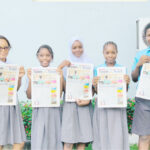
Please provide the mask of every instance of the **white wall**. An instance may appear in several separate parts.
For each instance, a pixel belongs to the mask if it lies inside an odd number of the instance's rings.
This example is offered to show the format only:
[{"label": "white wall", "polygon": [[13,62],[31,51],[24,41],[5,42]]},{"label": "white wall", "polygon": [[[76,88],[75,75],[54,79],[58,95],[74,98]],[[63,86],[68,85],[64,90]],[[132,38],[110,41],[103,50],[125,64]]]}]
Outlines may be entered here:
[{"label": "white wall", "polygon": [[[118,58],[118,62],[123,65],[127,66],[128,72],[130,74],[133,61],[136,51],[136,19],[144,17],[150,17],[149,10],[150,6],[150,2],[82,2],[40,2],[32,2],[32,0],[0,0],[0,34],[5,35],[10,41],[13,47],[9,56],[11,60],[12,60],[19,64],[27,67],[32,66],[38,65],[35,54],[38,47],[42,44],[46,43],[52,46],[55,54],[54,65],[58,65],[68,54],[68,42],[70,38],[74,35],[80,35],[85,42],[85,47],[88,54],[96,65],[103,63],[102,48],[105,41],[111,40],[115,41],[118,45],[119,51]],[[130,84],[129,97],[133,97],[135,93],[135,84]]]}]

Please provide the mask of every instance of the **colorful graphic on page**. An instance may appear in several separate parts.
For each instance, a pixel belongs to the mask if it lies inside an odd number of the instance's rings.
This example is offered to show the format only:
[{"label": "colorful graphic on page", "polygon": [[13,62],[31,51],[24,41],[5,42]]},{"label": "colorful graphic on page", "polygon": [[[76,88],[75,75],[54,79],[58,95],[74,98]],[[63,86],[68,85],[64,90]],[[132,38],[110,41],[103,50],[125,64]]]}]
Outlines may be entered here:
[{"label": "colorful graphic on page", "polygon": [[19,68],[17,65],[0,65],[0,92],[1,90],[0,95],[0,105],[16,105],[16,100],[17,86],[18,82]]},{"label": "colorful graphic on page", "polygon": [[60,105],[60,77],[56,70],[56,68],[32,68],[32,102],[32,106],[35,107],[59,107]]},{"label": "colorful graphic on page", "polygon": [[93,65],[89,64],[84,64],[72,63],[72,65],[68,68],[67,69],[66,86],[66,95],[65,100],[69,102],[75,102],[75,101],[80,99],[83,100],[90,100],[92,97],[92,87],[93,69]]}]

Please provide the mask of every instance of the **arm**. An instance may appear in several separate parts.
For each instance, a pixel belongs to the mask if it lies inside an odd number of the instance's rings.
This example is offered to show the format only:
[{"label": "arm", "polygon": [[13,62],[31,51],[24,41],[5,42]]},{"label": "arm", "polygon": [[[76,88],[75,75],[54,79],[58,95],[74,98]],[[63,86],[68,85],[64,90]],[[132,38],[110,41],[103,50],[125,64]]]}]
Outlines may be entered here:
[{"label": "arm", "polygon": [[64,79],[63,86],[63,90],[65,93],[66,87],[66,81]]},{"label": "arm", "polygon": [[130,79],[128,75],[124,75],[124,79],[127,85],[127,89],[126,89],[128,92],[129,82],[130,84]]},{"label": "arm", "polygon": [[62,95],[64,83],[64,80],[63,73],[61,69],[57,68],[57,72],[59,73],[60,77],[60,98]]},{"label": "arm", "polygon": [[89,104],[91,100],[78,100],[75,102],[79,105],[77,106],[85,106]]},{"label": "arm", "polygon": [[24,76],[25,72],[24,67],[22,65],[19,70],[19,75],[18,82],[17,91],[18,91],[21,85],[21,81],[23,76]]},{"label": "arm", "polygon": [[64,79],[63,74],[60,79],[60,98],[62,95],[64,82]]},{"label": "arm", "polygon": [[[63,68],[68,66],[68,68],[71,64],[71,62],[67,60],[64,60],[58,67],[57,69],[60,70],[64,69]],[[64,91],[65,93],[66,81],[64,80],[64,76],[63,78],[62,81],[63,79],[63,84],[62,91]]]},{"label": "arm", "polygon": [[95,92],[95,88],[92,84],[92,96],[94,96]]},{"label": "arm", "polygon": [[67,60],[64,60],[58,67],[58,69],[62,69],[61,70],[65,67],[69,67],[71,64],[71,62]]},{"label": "arm", "polygon": [[18,80],[17,92],[20,88],[21,84],[21,79],[23,79],[19,77]]},{"label": "arm", "polygon": [[31,99],[31,69],[28,69],[27,71],[27,75],[29,79],[29,82],[28,87],[26,92],[28,100],[29,99]]},{"label": "arm", "polygon": [[145,63],[146,63],[150,62],[150,57],[145,55],[141,56],[141,57],[137,63],[134,70],[132,72],[131,77],[132,75],[132,80],[135,82],[139,81],[138,80],[138,79],[140,72],[140,67]]},{"label": "arm", "polygon": [[138,77],[140,73],[140,67],[136,66],[135,70],[133,70],[131,76],[132,76],[132,80],[135,82],[139,81],[138,80]]},{"label": "arm", "polygon": [[94,77],[93,80],[93,93],[96,93],[97,95],[97,86],[99,78],[98,76],[96,77]]}]

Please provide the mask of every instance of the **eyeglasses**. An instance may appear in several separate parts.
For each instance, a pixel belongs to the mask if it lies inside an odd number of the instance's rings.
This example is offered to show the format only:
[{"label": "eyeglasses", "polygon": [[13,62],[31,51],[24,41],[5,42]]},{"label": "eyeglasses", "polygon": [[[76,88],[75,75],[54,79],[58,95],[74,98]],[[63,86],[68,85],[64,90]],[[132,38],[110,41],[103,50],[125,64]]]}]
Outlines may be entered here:
[{"label": "eyeglasses", "polygon": [[11,48],[9,47],[0,47],[0,51],[4,50],[5,51],[9,50]]}]

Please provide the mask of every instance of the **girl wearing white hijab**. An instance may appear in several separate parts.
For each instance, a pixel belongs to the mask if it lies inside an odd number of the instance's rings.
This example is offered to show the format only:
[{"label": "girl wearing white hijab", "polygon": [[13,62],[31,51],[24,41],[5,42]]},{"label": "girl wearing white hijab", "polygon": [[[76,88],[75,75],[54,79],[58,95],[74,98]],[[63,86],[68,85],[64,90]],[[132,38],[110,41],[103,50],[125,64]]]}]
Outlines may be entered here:
[{"label": "girl wearing white hijab", "polygon": [[[62,122],[62,126],[61,139],[63,143],[64,141],[64,150],[72,150],[73,146],[73,144],[77,144],[77,150],[84,150],[85,148],[85,144],[91,142],[93,139],[92,130],[92,126],[90,112],[90,100],[84,101],[86,100],[78,100],[75,102],[65,102],[63,108]],[[68,60],[63,61],[59,66],[60,69],[70,66],[71,62],[80,63],[90,63],[90,61],[86,55],[83,49],[83,44],[81,40],[75,36],[70,43],[70,52]],[[64,77],[65,75],[67,73],[64,73]],[[64,85],[64,90],[65,88],[65,83]]]}]

